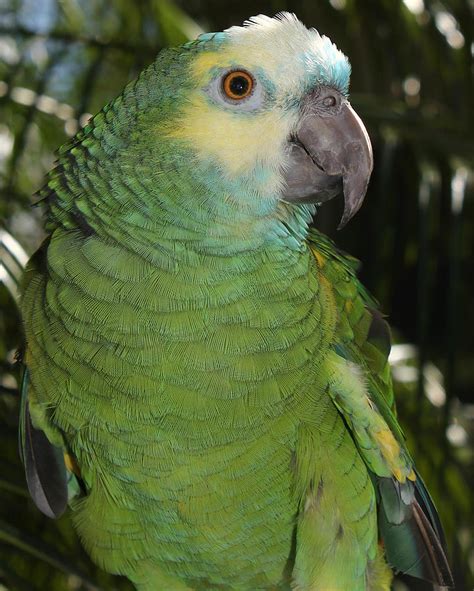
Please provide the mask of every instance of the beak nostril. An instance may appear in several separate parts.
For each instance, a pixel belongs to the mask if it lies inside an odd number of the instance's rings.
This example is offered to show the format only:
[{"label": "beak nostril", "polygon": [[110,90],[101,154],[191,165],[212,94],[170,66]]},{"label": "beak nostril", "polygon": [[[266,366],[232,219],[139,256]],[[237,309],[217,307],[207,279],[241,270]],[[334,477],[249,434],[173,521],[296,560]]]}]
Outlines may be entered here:
[{"label": "beak nostril", "polygon": [[337,102],[337,100],[335,96],[331,95],[323,99],[323,105],[326,107],[332,107],[336,106]]}]

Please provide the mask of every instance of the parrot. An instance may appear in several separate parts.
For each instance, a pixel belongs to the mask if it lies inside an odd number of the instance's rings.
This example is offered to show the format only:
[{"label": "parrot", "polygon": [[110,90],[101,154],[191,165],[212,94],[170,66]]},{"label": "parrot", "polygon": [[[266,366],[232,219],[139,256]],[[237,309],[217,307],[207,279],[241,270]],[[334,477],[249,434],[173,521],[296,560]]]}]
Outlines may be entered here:
[{"label": "parrot", "polygon": [[218,33],[203,33],[195,40],[160,52],[154,61],[59,150],[57,161],[38,196],[45,208],[46,239],[28,262],[22,283],[21,306],[24,331],[19,439],[28,488],[38,509],[55,519],[69,507],[72,520],[87,553],[104,570],[127,577],[138,591],[284,591],[388,591],[397,572],[447,587],[453,586],[442,527],[435,507],[410,454],[397,419],[389,363],[390,329],[375,300],[357,279],[358,262],[310,224],[323,203],[343,194],[342,228],[362,205],[374,163],[368,131],[349,102],[350,61],[328,38],[287,12],[271,17],[260,15]]}]

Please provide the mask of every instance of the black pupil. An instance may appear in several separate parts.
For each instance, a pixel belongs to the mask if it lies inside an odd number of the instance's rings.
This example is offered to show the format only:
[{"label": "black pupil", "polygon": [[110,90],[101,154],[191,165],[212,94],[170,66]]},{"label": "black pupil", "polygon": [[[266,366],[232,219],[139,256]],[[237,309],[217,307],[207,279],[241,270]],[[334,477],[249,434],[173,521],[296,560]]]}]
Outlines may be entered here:
[{"label": "black pupil", "polygon": [[234,96],[243,96],[247,94],[249,87],[249,80],[242,76],[236,76],[231,79],[229,86],[230,90]]}]

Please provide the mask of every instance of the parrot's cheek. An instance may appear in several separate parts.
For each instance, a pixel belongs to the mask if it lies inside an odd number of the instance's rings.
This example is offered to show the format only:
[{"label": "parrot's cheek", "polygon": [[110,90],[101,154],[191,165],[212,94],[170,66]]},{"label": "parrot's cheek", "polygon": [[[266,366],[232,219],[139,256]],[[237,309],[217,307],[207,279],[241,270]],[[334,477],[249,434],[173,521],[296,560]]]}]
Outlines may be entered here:
[{"label": "parrot's cheek", "polygon": [[291,202],[325,202],[343,191],[345,204],[340,227],[346,224],[360,208],[366,192],[373,166],[372,148],[368,134],[362,122],[345,97],[333,88],[327,87],[319,87],[307,94],[302,103],[301,116],[294,132],[288,140],[287,158],[284,175],[285,185],[282,194],[283,200]]}]

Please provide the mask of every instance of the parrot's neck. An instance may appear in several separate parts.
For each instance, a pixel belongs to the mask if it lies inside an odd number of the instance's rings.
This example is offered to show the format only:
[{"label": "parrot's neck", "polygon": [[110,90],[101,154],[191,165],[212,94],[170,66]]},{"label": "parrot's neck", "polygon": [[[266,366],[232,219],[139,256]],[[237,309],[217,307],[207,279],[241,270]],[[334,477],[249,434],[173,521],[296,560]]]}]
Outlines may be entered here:
[{"label": "parrot's neck", "polygon": [[270,203],[267,208],[249,213],[230,200],[218,210],[190,211],[187,216],[181,215],[173,220],[168,218],[166,228],[162,227],[163,234],[157,236],[157,242],[160,247],[169,251],[174,257],[186,259],[191,252],[206,256],[231,257],[250,252],[265,252],[269,253],[301,252],[307,249],[306,240],[310,223],[312,219],[313,210],[312,206],[294,206],[279,202]]},{"label": "parrot's neck", "polygon": [[301,251],[306,248],[305,241],[315,209],[313,205],[292,205],[282,202],[274,188],[275,183],[271,176],[261,171],[250,178],[224,179],[217,174],[215,167],[202,165],[189,173],[188,179],[179,178],[181,184],[172,190],[168,187],[161,192],[159,185],[155,190],[159,198],[160,209],[155,218],[160,226],[158,233],[161,237],[161,245],[165,248],[171,248],[176,256],[179,249],[185,254],[190,250],[203,254],[223,256],[233,256],[243,252],[265,250],[282,250]]},{"label": "parrot's neck", "polygon": [[62,225],[69,229],[73,227],[95,234],[108,240],[126,241],[128,247],[151,261],[160,262],[163,258],[181,263],[196,255],[233,256],[243,253],[265,251],[269,253],[278,251],[279,256],[286,251],[303,252],[306,248],[306,237],[316,206],[287,204],[271,193],[250,193],[244,189],[248,183],[236,181],[232,191],[211,177],[204,183],[183,182],[178,186],[163,186],[162,178],[144,173],[140,179],[130,179],[111,195],[104,195],[100,186],[96,193],[91,190],[87,195],[68,204],[54,204],[50,211],[55,214],[55,225]]}]

